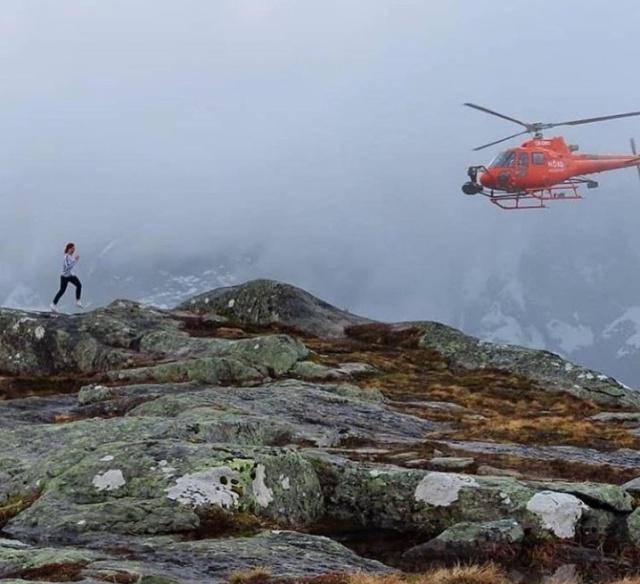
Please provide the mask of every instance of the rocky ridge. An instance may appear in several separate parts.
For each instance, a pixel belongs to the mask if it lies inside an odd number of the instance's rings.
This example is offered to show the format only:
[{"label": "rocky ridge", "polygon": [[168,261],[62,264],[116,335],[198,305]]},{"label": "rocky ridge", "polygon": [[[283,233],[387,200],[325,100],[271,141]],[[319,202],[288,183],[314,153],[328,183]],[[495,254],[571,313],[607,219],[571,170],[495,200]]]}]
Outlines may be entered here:
[{"label": "rocky ridge", "polygon": [[277,282],[261,280],[200,295],[169,311],[122,300],[85,314],[57,315],[0,309],[0,467],[0,578],[20,580],[155,583],[228,582],[234,572],[267,566],[272,582],[318,582],[329,573],[409,571],[462,561],[482,561],[488,554],[535,582],[565,564],[576,564],[592,578],[634,573],[640,541],[640,518],[633,479],[640,475],[640,394],[611,378],[546,352],[483,342],[435,322],[381,324],[341,311],[297,288]]}]

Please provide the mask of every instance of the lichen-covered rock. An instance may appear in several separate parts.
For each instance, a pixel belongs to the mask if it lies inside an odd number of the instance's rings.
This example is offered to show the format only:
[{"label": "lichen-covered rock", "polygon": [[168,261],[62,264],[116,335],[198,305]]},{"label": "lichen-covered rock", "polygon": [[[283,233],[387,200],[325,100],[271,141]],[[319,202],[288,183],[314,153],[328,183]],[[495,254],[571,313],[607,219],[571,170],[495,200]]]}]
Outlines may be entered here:
[{"label": "lichen-covered rock", "polygon": [[355,464],[336,457],[317,455],[315,462],[323,487],[327,511],[334,519],[353,522],[361,526],[419,532],[434,535],[459,522],[490,522],[511,517],[540,535],[551,535],[561,538],[572,538],[583,515],[590,508],[575,496],[560,492],[540,491],[524,482],[507,477],[483,477],[446,472],[411,470],[404,468]]},{"label": "lichen-covered rock", "polygon": [[630,540],[637,546],[640,546],[640,508],[636,508],[627,518],[627,528]]},{"label": "lichen-covered rock", "polygon": [[222,383],[256,381],[283,374],[308,355],[308,351],[301,342],[286,335],[275,335],[239,340],[190,337],[183,329],[184,324],[180,318],[170,313],[127,301],[117,301],[104,308],[82,315],[64,316],[0,309],[0,373],[40,376],[63,373],[67,375],[74,373],[96,374],[109,372],[109,377],[118,380],[144,381],[153,380],[162,382],[183,380]]},{"label": "lichen-covered rock", "polygon": [[181,304],[178,308],[199,314],[215,314],[225,317],[230,322],[241,326],[266,327],[272,325],[278,325],[321,337],[337,337],[343,335],[345,327],[371,321],[336,308],[303,290],[287,284],[270,280],[255,280],[241,285],[225,288],[220,288],[197,296]]},{"label": "lichen-covered rock", "polygon": [[33,505],[8,522],[6,531],[16,537],[40,541],[76,541],[81,534],[88,532],[103,532],[133,534],[174,533],[197,530],[212,509],[223,509],[232,513],[243,512],[275,521],[283,525],[299,525],[316,521],[322,513],[323,505],[319,482],[313,467],[297,453],[285,450],[238,450],[174,441],[147,441],[143,442],[104,444],[82,458],[72,462],[43,485],[43,492]]},{"label": "lichen-covered rock", "polygon": [[640,464],[640,450],[625,448],[613,450],[600,450],[593,448],[563,445],[545,445],[491,442],[447,440],[441,443],[459,452],[472,453],[481,453],[502,456],[506,456],[537,461],[560,461],[570,463],[576,463],[596,467],[605,465],[625,469],[636,469]]},{"label": "lichen-covered rock", "polygon": [[[417,532],[434,535],[460,522],[484,523],[512,518],[541,536],[552,536],[562,539],[573,538],[580,529],[584,521],[591,520],[590,529],[595,525],[594,509],[578,496],[560,490],[567,487],[559,483],[559,491],[552,491],[534,483],[506,477],[485,477],[448,472],[428,471],[351,462],[337,457],[319,453],[309,453],[315,464],[322,484],[327,512],[334,519],[351,522],[366,528],[378,528]],[[605,519],[613,519],[613,509],[626,507],[627,499],[619,493],[614,485],[603,485],[599,492],[594,484],[577,484],[572,491],[597,505],[608,505],[612,510]],[[609,528],[601,522],[603,532]]]},{"label": "lichen-covered rock", "polygon": [[32,574],[62,566],[66,567],[68,572],[73,571],[79,572],[87,565],[104,557],[106,555],[86,550],[74,549],[34,548],[24,545],[18,547],[0,543],[0,578],[4,581],[9,578],[15,578]]},{"label": "lichen-covered rock", "polygon": [[614,379],[600,373],[569,362],[557,355],[548,351],[531,349],[513,345],[490,343],[465,334],[460,331],[442,324],[433,322],[416,323],[423,329],[424,334],[420,342],[422,346],[434,348],[455,365],[472,369],[493,368],[520,374],[540,382],[543,389],[567,392],[578,397],[604,404],[617,404],[640,409],[640,392],[625,386]]},{"label": "lichen-covered rock", "polygon": [[108,400],[112,398],[115,394],[115,392],[113,388],[95,384],[83,387],[78,394],[78,403],[81,405],[86,405]]},{"label": "lichen-covered rock", "polygon": [[310,361],[301,361],[294,366],[291,371],[292,376],[311,381],[327,381],[343,379],[357,376],[370,375],[377,371],[374,367],[365,363],[344,363],[336,367],[330,367]]},{"label": "lichen-covered rock", "polygon": [[178,330],[180,323],[166,313],[128,301],[116,301],[107,307],[86,314],[69,316],[27,312],[0,308],[0,372],[28,375],[45,375],[61,373],[104,371],[114,367],[122,367],[135,363],[136,352],[135,345],[145,334],[160,328]]},{"label": "lichen-covered rock", "polygon": [[600,483],[559,481],[525,481],[530,485],[536,488],[572,494],[578,497],[585,502],[597,508],[605,508],[617,512],[628,512],[632,511],[634,504],[633,497],[621,487],[617,485]]}]

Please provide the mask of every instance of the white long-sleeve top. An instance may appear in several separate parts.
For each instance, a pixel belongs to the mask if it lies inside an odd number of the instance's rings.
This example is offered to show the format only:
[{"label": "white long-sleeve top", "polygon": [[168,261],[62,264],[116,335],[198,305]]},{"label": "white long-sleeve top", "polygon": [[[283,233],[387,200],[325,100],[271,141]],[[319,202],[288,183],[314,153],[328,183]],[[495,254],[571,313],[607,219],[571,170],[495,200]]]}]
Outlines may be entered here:
[{"label": "white long-sleeve top", "polygon": [[78,261],[70,254],[65,254],[63,262],[62,273],[63,276],[68,277],[75,275],[74,273],[74,269]]}]

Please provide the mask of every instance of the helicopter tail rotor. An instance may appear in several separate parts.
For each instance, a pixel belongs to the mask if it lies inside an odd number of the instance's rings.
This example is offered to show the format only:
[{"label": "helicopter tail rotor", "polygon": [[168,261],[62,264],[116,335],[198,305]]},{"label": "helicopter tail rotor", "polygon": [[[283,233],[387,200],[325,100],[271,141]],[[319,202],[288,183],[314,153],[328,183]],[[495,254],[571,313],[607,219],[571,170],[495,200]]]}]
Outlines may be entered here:
[{"label": "helicopter tail rotor", "polygon": [[[634,156],[638,156],[636,146],[635,139],[631,137],[630,141],[631,149]],[[636,169],[640,179],[640,164],[636,164]]]}]

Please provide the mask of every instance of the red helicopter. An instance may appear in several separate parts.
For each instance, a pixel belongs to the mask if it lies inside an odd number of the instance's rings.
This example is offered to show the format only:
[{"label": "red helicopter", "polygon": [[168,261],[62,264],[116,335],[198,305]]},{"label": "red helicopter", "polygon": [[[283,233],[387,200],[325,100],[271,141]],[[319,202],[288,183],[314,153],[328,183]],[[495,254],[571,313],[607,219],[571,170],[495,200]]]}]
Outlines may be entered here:
[{"label": "red helicopter", "polygon": [[508,210],[545,208],[548,201],[582,199],[578,187],[597,188],[599,183],[584,176],[595,173],[635,166],[640,176],[640,158],[637,154],[635,141],[631,139],[632,155],[603,155],[575,154],[579,146],[567,144],[563,137],[544,138],[541,131],[561,126],[571,126],[640,115],[640,111],[554,123],[528,123],[472,103],[464,103],[465,106],[511,121],[525,128],[520,132],[473,149],[477,151],[528,133],[533,134],[533,138],[525,142],[521,146],[499,153],[488,166],[481,165],[468,167],[469,181],[462,186],[463,192],[468,195],[482,194],[499,207]]}]

